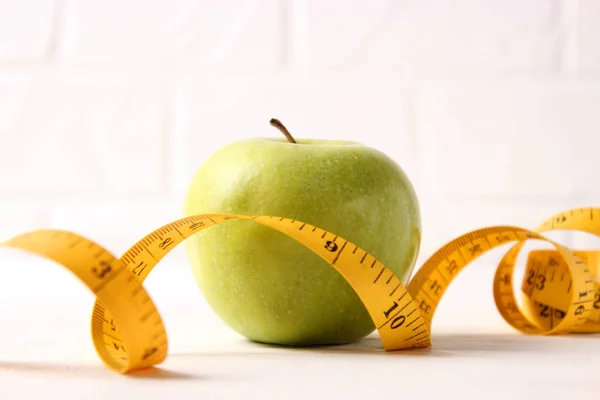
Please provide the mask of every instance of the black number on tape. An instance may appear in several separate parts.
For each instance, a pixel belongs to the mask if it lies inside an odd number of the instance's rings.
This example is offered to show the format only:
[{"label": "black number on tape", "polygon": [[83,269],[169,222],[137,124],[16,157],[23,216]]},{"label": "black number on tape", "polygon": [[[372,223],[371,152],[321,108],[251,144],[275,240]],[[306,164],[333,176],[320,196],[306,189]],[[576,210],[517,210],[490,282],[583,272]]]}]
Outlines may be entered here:
[{"label": "black number on tape", "polygon": [[100,279],[103,279],[106,275],[112,271],[112,269],[111,264],[105,261],[100,261],[99,266],[100,267],[93,267],[91,271],[93,275]]},{"label": "black number on tape", "polygon": [[133,271],[132,271],[135,275],[140,276],[141,274],[147,266],[147,264],[142,261],[137,265],[137,266],[133,268]]},{"label": "black number on tape", "polygon": [[535,274],[536,274],[534,270],[533,269],[529,271],[529,275],[527,281],[527,282],[529,285],[533,285],[534,283]]},{"label": "black number on tape", "polygon": [[159,248],[163,249],[167,247],[171,244],[172,244],[172,240],[171,238],[167,238],[159,244]]},{"label": "black number on tape", "polygon": [[188,227],[192,230],[195,230],[204,226],[205,226],[205,223],[203,222],[196,222],[192,224]]},{"label": "black number on tape", "polygon": [[539,275],[538,276],[538,282],[536,286],[536,289],[541,290],[545,287],[544,286],[546,279],[545,275],[541,274]]},{"label": "black number on tape", "polygon": [[386,318],[389,318],[389,315],[398,307],[398,303],[396,302],[394,302],[392,306],[386,311],[384,311],[384,314]]},{"label": "black number on tape", "polygon": [[338,246],[335,242],[331,241],[327,241],[325,245],[325,247],[328,251],[333,252],[337,251],[338,250]]},{"label": "black number on tape", "polygon": [[392,321],[390,325],[392,329],[396,329],[402,326],[404,323],[406,319],[405,316],[401,315],[395,318]]}]

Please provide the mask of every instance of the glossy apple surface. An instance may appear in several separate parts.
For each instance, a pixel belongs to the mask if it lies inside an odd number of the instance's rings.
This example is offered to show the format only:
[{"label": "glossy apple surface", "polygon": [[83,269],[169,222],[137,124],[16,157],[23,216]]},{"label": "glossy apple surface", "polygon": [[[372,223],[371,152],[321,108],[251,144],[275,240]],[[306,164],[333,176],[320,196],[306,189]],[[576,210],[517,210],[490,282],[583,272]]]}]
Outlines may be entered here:
[{"label": "glossy apple surface", "polygon": [[[400,166],[382,152],[355,142],[297,139],[297,144],[287,142],[285,138],[254,138],[233,143],[217,151],[203,163],[193,178],[185,198],[184,216],[206,213],[232,213],[254,216],[265,215],[285,217],[305,222],[339,235],[366,250],[394,272],[406,284],[416,261],[421,239],[421,225],[419,205],[411,182]],[[299,243],[279,232],[251,221],[234,220],[201,231],[186,241],[186,250],[197,283],[208,304],[227,325],[250,340],[265,343],[298,346],[349,343],[359,340],[374,331],[373,322],[354,290],[333,267]]]}]

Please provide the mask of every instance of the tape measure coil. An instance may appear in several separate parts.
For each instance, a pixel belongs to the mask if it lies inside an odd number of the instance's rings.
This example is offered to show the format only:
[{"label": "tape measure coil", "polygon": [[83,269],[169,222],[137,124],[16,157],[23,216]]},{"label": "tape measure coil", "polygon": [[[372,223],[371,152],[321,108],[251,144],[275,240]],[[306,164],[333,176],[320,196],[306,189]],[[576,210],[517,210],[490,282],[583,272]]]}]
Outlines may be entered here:
[{"label": "tape measure coil", "polygon": [[[600,332],[600,289],[596,279],[596,252],[575,252],[545,237],[541,233],[557,229],[573,229],[600,236],[599,208],[581,208],[558,214],[548,219],[534,231],[512,226],[496,226],[472,231],[453,240],[441,248],[428,259],[406,286],[385,266],[355,244],[312,225],[283,217],[206,214],[184,218],[161,227],[143,238],[118,259],[101,246],[75,233],[58,230],[38,230],[13,237],[2,245],[31,252],[59,263],[75,274],[96,296],[91,322],[92,339],[99,357],[112,370],[125,373],[159,364],[164,361],[168,352],[168,340],[161,317],[143,285],[144,280],[160,260],[182,241],[199,231],[230,220],[251,220],[279,231],[293,238],[323,258],[343,276],[355,290],[375,323],[386,351],[431,346],[431,323],[436,309],[445,291],[464,267],[490,250],[510,242],[516,242],[500,261],[494,277],[493,292],[497,308],[504,319],[517,330],[529,334],[556,334],[570,332]],[[516,258],[527,239],[543,240],[554,246],[556,251],[531,253],[525,274],[533,274],[533,279],[524,279],[521,289],[524,295],[525,312],[520,310],[512,284]]]}]

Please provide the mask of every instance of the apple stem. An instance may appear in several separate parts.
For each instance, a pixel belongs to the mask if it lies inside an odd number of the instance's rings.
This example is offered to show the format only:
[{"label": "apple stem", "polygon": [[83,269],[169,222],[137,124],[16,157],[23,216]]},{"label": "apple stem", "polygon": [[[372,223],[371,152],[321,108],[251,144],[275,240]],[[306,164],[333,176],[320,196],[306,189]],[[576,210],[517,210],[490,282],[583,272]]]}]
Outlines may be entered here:
[{"label": "apple stem", "polygon": [[278,119],[273,118],[270,120],[270,124],[275,127],[279,129],[284,135],[290,143],[297,143],[296,141],[292,136],[287,129]]}]

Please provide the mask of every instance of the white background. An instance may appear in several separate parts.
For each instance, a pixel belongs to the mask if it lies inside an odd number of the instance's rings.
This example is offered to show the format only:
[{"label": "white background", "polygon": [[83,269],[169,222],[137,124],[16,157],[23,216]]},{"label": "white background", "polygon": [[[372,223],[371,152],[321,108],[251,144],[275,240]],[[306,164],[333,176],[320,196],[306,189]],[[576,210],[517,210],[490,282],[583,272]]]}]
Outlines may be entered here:
[{"label": "white background", "polygon": [[353,139],[385,151],[406,170],[418,192],[424,221],[423,254],[429,254],[446,241],[473,228],[494,223],[511,223],[529,227],[565,208],[600,205],[595,164],[600,138],[600,3],[596,1],[410,1],[316,1],[266,0],[190,1],[1,0],[0,13],[0,235],[5,238],[35,227],[61,227],[88,234],[115,251],[124,250],[146,232],[181,215],[182,197],[192,174],[213,151],[234,141],[253,136],[280,136],[268,123],[271,117],[280,118],[297,137]]},{"label": "white background", "polygon": [[[297,137],[355,140],[387,152],[406,170],[418,193],[423,219],[423,244],[419,263],[449,240],[474,228],[501,223],[533,228],[546,217],[574,207],[600,206],[598,155],[600,143],[600,0],[475,1],[359,0],[152,1],[130,0],[0,0],[0,235],[3,239],[36,228],[49,227],[76,230],[119,254],[151,230],[181,216],[182,199],[192,174],[213,151],[234,141],[253,136],[280,136],[268,122],[271,117],[280,118]],[[43,341],[37,320],[42,295],[46,315],[53,306],[80,331],[51,341],[58,347],[39,346],[55,357],[75,339],[81,347],[70,359],[77,365],[81,357],[97,367],[86,326],[91,298],[85,304],[86,292],[57,269],[38,279],[41,294],[27,285],[28,275],[22,264],[3,264],[3,303],[22,308],[5,310],[5,319],[21,326],[20,333],[7,334],[1,351],[15,351],[14,359],[24,359],[23,347],[11,344]],[[450,289],[446,304],[478,305],[477,310],[463,308],[454,319],[450,305],[437,313],[449,323],[504,326],[492,307],[489,276],[495,260],[492,256],[477,274],[466,270],[462,289]],[[172,301],[172,292],[205,307],[193,285],[181,246],[165,260],[163,280],[148,281],[148,288],[165,310],[166,324],[175,337],[191,322]],[[567,245],[586,246],[593,241],[558,235]],[[196,332],[179,341],[193,347],[203,331],[195,325]],[[42,284],[50,280],[61,286],[58,294]],[[58,334],[65,328],[56,325],[45,328]],[[471,342],[458,340],[457,353]],[[478,293],[468,285],[485,283]],[[468,295],[482,293],[474,302]],[[202,358],[197,365],[211,364]]]}]

